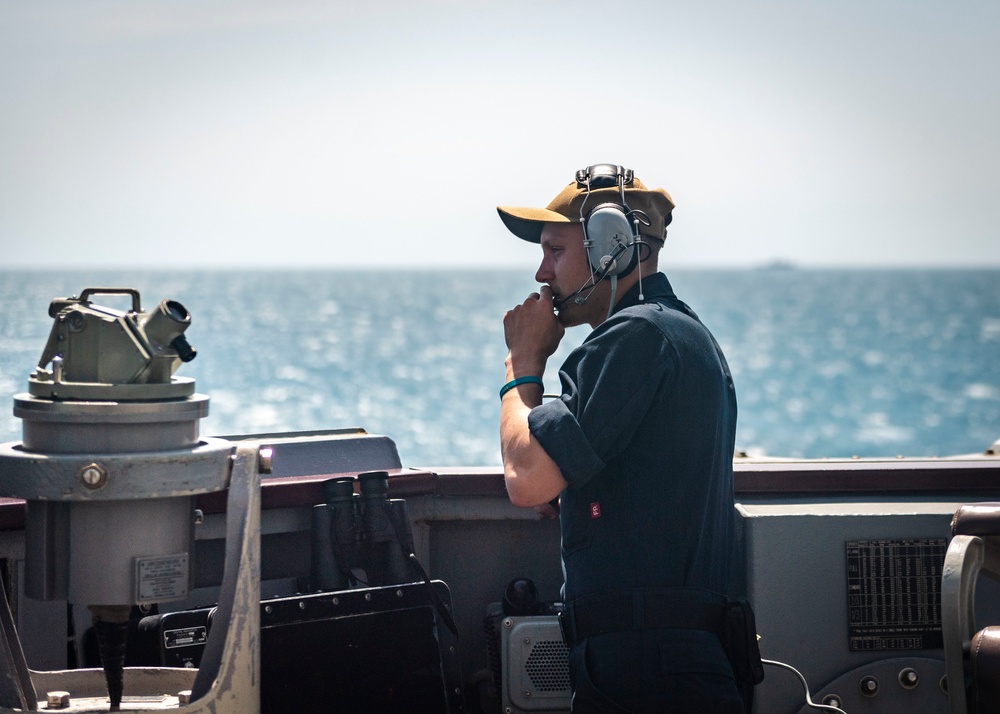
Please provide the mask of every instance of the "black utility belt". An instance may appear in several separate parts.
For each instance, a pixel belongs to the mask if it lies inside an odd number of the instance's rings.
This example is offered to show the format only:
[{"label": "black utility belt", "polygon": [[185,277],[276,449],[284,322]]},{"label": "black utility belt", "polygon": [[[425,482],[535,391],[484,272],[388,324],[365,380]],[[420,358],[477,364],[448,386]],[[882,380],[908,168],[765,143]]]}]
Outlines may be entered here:
[{"label": "black utility belt", "polygon": [[726,635],[727,607],[724,597],[675,589],[641,589],[588,597],[566,604],[560,616],[560,622],[566,644],[571,647],[589,637],[616,632],[655,629],[694,629],[708,631],[722,638]]}]

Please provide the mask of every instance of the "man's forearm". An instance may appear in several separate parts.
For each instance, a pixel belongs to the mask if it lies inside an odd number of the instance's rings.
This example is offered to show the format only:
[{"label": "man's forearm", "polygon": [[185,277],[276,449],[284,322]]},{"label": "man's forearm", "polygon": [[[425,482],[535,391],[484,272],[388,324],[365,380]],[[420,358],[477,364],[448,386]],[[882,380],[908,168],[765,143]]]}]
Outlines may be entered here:
[{"label": "man's forearm", "polygon": [[566,486],[566,482],[559,468],[529,431],[528,416],[532,408],[541,404],[541,385],[530,383],[518,386],[505,395],[501,403],[500,433],[505,482],[511,502],[516,506],[531,507],[547,503],[559,495]]}]

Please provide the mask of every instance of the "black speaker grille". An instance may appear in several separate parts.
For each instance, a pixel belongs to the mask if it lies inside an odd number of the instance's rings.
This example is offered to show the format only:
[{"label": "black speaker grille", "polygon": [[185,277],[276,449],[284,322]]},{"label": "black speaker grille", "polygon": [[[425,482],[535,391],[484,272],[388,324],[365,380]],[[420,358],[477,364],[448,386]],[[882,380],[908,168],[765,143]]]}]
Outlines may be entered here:
[{"label": "black speaker grille", "polygon": [[533,646],[524,666],[532,686],[539,692],[556,692],[564,690],[570,690],[570,684],[568,658],[568,647],[560,640],[540,640]]}]

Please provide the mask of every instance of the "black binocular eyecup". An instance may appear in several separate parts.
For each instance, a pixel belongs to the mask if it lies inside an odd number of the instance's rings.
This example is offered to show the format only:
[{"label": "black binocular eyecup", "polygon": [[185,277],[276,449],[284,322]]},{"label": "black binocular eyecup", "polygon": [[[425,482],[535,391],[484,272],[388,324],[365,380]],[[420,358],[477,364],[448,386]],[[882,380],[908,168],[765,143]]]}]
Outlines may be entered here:
[{"label": "black binocular eyecup", "polygon": [[372,471],[359,474],[357,478],[360,485],[360,493],[363,499],[386,499],[388,496],[388,471]]},{"label": "black binocular eyecup", "polygon": [[346,501],[350,501],[354,495],[354,477],[338,477],[324,481],[322,485],[323,495],[326,503],[340,503]]}]

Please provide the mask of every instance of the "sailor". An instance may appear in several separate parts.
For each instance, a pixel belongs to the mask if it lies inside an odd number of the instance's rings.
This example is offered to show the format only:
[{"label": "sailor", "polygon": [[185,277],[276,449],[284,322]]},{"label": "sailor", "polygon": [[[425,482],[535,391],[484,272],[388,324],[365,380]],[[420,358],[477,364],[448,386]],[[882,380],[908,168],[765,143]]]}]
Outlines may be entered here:
[{"label": "sailor", "polygon": [[[656,267],[675,203],[664,189],[649,189],[627,168],[601,163],[582,170],[545,208],[497,207],[502,221],[517,237],[541,245],[542,257],[535,278],[542,287],[505,315],[506,383],[501,390],[500,436],[506,486],[512,503],[521,507],[558,508],[562,535],[564,630],[568,640],[574,712],[683,712],[741,714],[745,707],[723,644],[725,609],[735,548],[732,467],[737,408],[733,379],[720,347],[692,310],[676,296],[666,276]],[[543,402],[542,376],[567,327],[588,324],[593,331],[567,358],[560,369],[561,396]]]}]

